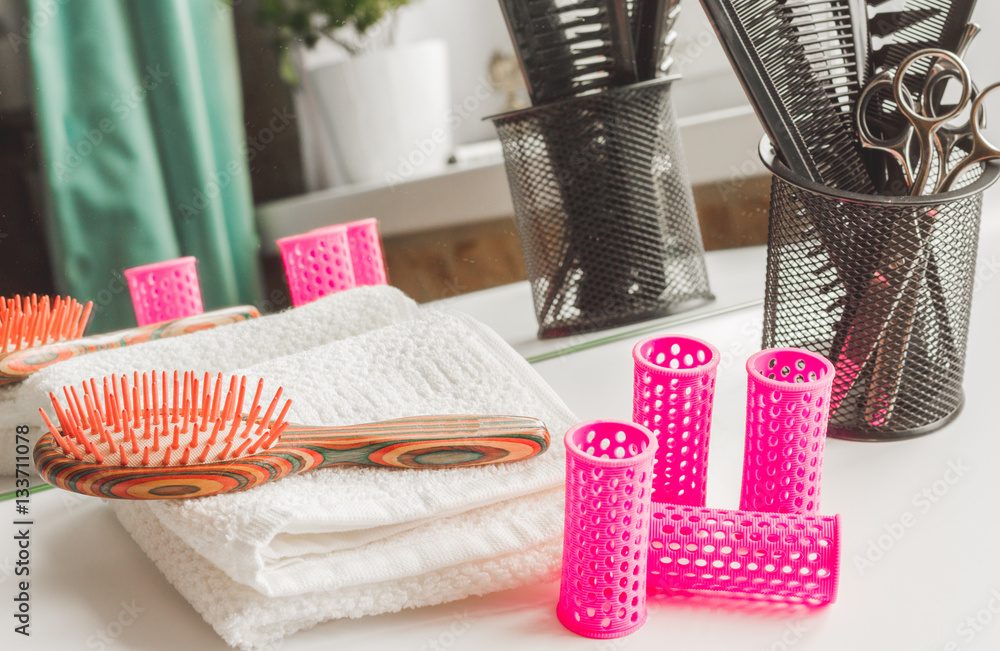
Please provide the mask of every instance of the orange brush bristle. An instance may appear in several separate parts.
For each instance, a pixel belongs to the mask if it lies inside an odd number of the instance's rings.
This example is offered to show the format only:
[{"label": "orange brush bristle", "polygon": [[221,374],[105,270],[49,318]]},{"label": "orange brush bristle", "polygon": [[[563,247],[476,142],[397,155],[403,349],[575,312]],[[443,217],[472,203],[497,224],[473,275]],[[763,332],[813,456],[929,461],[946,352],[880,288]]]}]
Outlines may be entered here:
[{"label": "orange brush bristle", "polygon": [[[143,466],[160,467],[222,462],[266,450],[274,445],[287,425],[285,420],[291,401],[285,400],[275,420],[269,420],[281,401],[282,387],[278,388],[269,403],[262,403],[263,380],[258,382],[248,416],[242,417],[246,377],[232,378],[226,391],[220,373],[213,386],[209,376],[200,383],[192,373],[174,374],[172,396],[164,373],[160,378],[155,372],[129,378],[126,374],[81,382],[82,398],[75,387],[64,387],[65,406],[53,392],[50,396],[58,427],[40,410],[57,444],[67,456],[79,461],[115,466],[139,467]],[[158,395],[158,385],[164,388]]]},{"label": "orange brush bristle", "polygon": [[11,299],[0,298],[0,355],[59,342],[77,339],[83,336],[93,305],[89,301],[85,306],[70,298],[57,297],[52,301],[47,295],[40,298],[33,294],[30,298],[17,296]]}]

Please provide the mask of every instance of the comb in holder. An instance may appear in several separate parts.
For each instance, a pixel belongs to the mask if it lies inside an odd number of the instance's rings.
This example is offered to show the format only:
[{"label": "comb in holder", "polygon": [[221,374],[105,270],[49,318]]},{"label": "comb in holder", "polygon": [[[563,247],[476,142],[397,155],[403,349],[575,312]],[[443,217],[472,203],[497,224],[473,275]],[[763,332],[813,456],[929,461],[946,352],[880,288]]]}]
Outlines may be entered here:
[{"label": "comb in holder", "polygon": [[703,5],[746,92],[772,142],[776,144],[789,167],[806,178],[839,189],[864,193],[874,189],[865,163],[853,120],[853,107],[860,92],[861,79],[852,16],[851,0],[790,0],[783,2],[768,0],[702,0]]},{"label": "comb in holder", "polygon": [[511,39],[515,46],[532,102],[536,105],[583,93],[603,90],[636,82],[635,57],[630,32],[630,24],[625,4],[619,0],[500,0]]}]

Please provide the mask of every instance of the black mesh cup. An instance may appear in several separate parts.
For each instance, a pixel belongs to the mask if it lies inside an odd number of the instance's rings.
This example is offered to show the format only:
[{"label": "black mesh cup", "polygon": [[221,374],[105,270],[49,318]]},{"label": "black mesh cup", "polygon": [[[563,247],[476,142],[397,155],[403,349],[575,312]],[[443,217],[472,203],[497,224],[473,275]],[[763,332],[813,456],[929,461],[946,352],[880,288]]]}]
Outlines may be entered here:
[{"label": "black mesh cup", "polygon": [[964,404],[962,387],[983,193],[1000,175],[1000,166],[991,164],[971,170],[950,193],[920,197],[868,196],[830,189],[793,174],[782,162],[766,138],[761,142],[761,158],[773,174],[771,195],[763,347],[801,347],[827,356],[836,367],[828,434],[837,438],[871,441],[893,441],[927,434],[949,423]]},{"label": "black mesh cup", "polygon": [[702,241],[670,94],[672,78],[621,87],[599,93],[556,102],[493,117],[503,147],[507,174],[533,296],[540,337],[549,338],[619,326],[682,311],[713,299],[709,288]]}]

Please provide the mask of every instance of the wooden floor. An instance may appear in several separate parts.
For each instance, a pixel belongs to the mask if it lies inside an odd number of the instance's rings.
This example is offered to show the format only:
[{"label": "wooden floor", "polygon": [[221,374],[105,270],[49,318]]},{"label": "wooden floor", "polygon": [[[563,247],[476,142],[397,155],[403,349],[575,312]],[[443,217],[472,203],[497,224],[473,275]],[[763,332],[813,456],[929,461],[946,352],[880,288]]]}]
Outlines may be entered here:
[{"label": "wooden floor", "polygon": [[[489,222],[438,230],[426,233],[385,238],[384,247],[390,281],[420,303],[527,279],[518,236],[513,217]],[[706,250],[714,250],[766,243],[770,183],[769,176],[746,179],[739,185],[707,185],[694,188],[695,199]]]}]

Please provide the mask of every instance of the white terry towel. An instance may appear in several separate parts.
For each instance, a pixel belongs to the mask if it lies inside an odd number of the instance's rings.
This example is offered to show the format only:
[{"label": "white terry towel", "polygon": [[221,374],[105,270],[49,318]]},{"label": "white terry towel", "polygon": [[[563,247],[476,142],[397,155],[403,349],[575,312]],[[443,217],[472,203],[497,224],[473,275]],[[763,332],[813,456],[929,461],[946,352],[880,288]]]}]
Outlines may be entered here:
[{"label": "white terry towel", "polygon": [[284,386],[293,403],[288,420],[311,425],[360,423],[413,415],[472,413],[534,416],[544,421],[553,436],[548,452],[520,463],[461,469],[411,470],[336,468],[311,471],[247,491],[188,501],[112,502],[117,516],[170,581],[229,643],[247,648],[268,644],[291,632],[333,618],[374,614],[438,603],[553,578],[558,567],[563,518],[564,433],[576,418],[528,364],[493,332],[465,315],[428,311],[413,319],[246,369],[247,375]]},{"label": "white terry towel", "polygon": [[[168,579],[229,645],[246,650],[279,648],[284,637],[332,619],[395,612],[403,609],[433,605],[559,578],[562,538],[556,537],[507,555],[467,562],[414,576],[336,590],[284,597],[266,597],[249,587],[232,581],[219,569],[162,526],[149,509],[131,508],[129,503],[117,500],[113,505],[116,515],[128,532]],[[497,518],[511,518],[518,511],[532,510],[534,498],[522,498],[444,520],[438,526],[453,527],[453,520],[461,519],[469,529]],[[537,496],[539,500],[557,500],[564,490],[560,488],[553,491]]]},{"label": "white terry towel", "polygon": [[87,355],[47,367],[20,383],[0,387],[0,475],[14,475],[14,438],[16,425],[29,425],[33,443],[43,431],[43,423],[38,412],[40,406],[51,410],[48,393],[93,377],[147,370],[194,370],[200,372],[228,372],[283,355],[291,354],[414,316],[418,311],[417,305],[400,291],[387,286],[375,286],[339,293],[301,307],[269,316],[185,335]]},{"label": "white terry towel", "polygon": [[[313,426],[363,423],[415,415],[453,414],[522,415],[541,419],[549,428],[553,439],[547,452],[525,462],[459,469],[403,470],[376,468],[336,468],[303,473],[253,489],[197,500],[153,501],[137,505],[150,510],[164,526],[234,579],[269,596],[288,595],[360,585],[419,573],[476,557],[516,551],[530,538],[511,536],[508,522],[484,529],[480,540],[458,541],[434,526],[443,517],[561,486],[564,475],[563,433],[575,422],[573,414],[528,364],[492,331],[467,316],[435,311],[367,333],[245,369],[252,386],[261,377],[269,387],[284,386],[284,395],[294,400],[287,420]],[[539,526],[550,536],[549,502],[531,516],[546,518]],[[375,548],[384,550],[376,562],[370,562]]]}]

